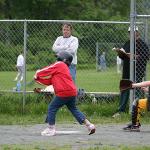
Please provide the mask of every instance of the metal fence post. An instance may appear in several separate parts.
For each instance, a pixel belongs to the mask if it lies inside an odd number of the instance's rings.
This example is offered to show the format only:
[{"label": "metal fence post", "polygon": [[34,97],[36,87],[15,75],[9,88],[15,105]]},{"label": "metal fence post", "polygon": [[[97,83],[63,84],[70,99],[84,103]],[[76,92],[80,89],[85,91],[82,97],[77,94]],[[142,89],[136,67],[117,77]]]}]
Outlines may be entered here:
[{"label": "metal fence post", "polygon": [[96,71],[98,71],[98,66],[99,68],[98,64],[99,66],[99,44],[100,43],[96,42]]},{"label": "metal fence post", "polygon": [[24,72],[23,85],[23,114],[25,110],[25,106],[26,92],[26,60],[27,46],[27,22],[25,19],[24,24]]},{"label": "metal fence post", "polygon": [[[134,35],[134,29],[135,15],[135,1],[133,0],[131,0],[131,4],[130,5],[131,9],[130,14],[130,28],[131,26],[130,35],[130,51],[131,55],[130,60],[130,80],[133,81],[134,79],[134,72],[133,74],[134,70],[134,55],[133,57],[134,53],[134,42],[135,44]],[[134,97],[134,90],[130,90],[130,102],[129,109],[129,113],[131,113],[132,109],[132,105]]]}]

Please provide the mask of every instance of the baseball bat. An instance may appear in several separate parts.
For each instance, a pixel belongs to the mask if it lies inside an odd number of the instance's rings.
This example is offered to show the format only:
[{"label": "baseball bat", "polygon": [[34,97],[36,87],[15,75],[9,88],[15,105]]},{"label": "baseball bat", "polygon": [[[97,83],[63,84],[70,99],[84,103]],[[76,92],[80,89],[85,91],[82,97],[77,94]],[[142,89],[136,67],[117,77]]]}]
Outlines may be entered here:
[{"label": "baseball bat", "polygon": [[35,80],[34,79],[29,82],[28,81],[26,85],[29,86],[31,86],[35,84]]}]

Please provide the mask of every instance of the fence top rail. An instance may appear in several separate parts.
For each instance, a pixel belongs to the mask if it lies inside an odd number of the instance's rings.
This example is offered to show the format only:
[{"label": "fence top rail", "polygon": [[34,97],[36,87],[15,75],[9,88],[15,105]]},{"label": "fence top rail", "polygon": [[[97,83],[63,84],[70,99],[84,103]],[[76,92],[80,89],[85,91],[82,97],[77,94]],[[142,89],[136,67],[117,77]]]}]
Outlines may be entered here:
[{"label": "fence top rail", "polygon": [[[99,95],[113,95],[111,96],[119,95],[119,93],[117,92],[85,92],[85,94],[93,95],[91,94],[96,95],[94,94]],[[6,90],[0,90],[0,93],[24,93],[24,91],[20,91]],[[34,93],[34,91],[25,91],[25,93]],[[44,93],[52,93],[50,92],[45,92],[47,91],[43,92]]]},{"label": "fence top rail", "polygon": [[[114,24],[130,24],[130,22],[124,21],[91,21],[77,20],[25,20],[27,19],[21,20],[14,20],[16,19],[12,20],[7,19],[5,20],[0,20],[0,22],[55,22],[62,23],[66,22],[77,23],[99,23]],[[137,22],[137,24],[142,24],[142,22]]]},{"label": "fence top rail", "polygon": [[147,18],[149,18],[150,16],[150,15],[136,15],[136,17]]},{"label": "fence top rail", "polygon": [[8,90],[0,90],[0,93],[34,93],[34,91],[27,91],[23,92],[25,91],[20,91]]},{"label": "fence top rail", "polygon": [[119,95],[119,92],[84,92],[87,94],[93,95],[91,94],[96,95],[94,94],[99,95],[110,95],[115,96]]}]

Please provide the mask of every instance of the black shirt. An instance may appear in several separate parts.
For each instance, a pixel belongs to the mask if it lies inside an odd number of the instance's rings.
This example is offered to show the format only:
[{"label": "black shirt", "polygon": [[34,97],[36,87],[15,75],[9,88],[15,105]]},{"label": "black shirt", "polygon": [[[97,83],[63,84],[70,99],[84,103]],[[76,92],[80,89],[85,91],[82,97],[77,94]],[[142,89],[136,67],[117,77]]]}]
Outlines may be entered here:
[{"label": "black shirt", "polygon": [[[137,77],[143,78],[145,74],[147,61],[149,60],[149,49],[147,45],[145,45],[147,44],[143,42],[142,39],[140,39],[140,38],[136,40],[136,50],[134,50],[134,53],[137,55],[136,62],[134,65],[136,64],[136,77],[139,78]],[[122,78],[125,79],[129,79],[130,77],[130,59],[128,58],[121,58],[123,61],[123,71]],[[129,40],[124,44],[123,49],[124,49],[126,53],[130,53],[130,40]]]}]

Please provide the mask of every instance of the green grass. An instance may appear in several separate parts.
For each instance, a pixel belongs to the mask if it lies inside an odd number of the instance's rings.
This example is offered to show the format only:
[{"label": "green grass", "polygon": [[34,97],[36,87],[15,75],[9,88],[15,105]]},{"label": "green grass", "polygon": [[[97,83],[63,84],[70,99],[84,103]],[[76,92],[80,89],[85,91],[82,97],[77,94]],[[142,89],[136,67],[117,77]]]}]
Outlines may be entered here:
[{"label": "green grass", "polygon": [[[8,94],[6,93],[0,96],[0,124],[33,124],[44,123],[44,121],[46,117],[48,105],[49,101],[42,95],[34,94],[27,95],[26,99],[26,103],[24,109],[24,113],[22,110],[22,97],[19,96],[21,95],[15,94]],[[124,123],[129,122],[130,118],[130,114],[126,113],[121,114],[121,117],[116,118],[118,119],[113,119],[112,116],[118,106],[118,99],[109,101],[100,100],[95,104],[92,103],[90,98],[88,96],[84,102],[80,101],[78,101],[77,106],[87,117],[90,120],[98,124],[117,123]],[[60,123],[68,123],[68,122],[72,123],[76,121],[72,115],[65,106],[58,111],[58,112],[56,120]],[[149,112],[144,114],[144,117],[142,117],[142,123],[150,123],[149,116],[150,118],[150,114]],[[66,116],[65,118],[64,120],[64,116]]]},{"label": "green grass", "polygon": [[[91,69],[77,70],[77,79],[76,83],[78,88],[84,88],[86,91],[91,92],[119,92],[119,83],[121,78],[121,74],[117,74],[116,70],[116,66],[114,67],[107,68],[107,70],[102,72],[100,71],[96,71],[96,69]],[[16,71],[12,72],[14,71],[8,72],[10,71],[1,71],[0,74],[0,90],[11,90],[16,86],[16,82],[13,81],[17,73]],[[26,77],[27,83],[31,81],[33,78],[34,73],[35,75],[35,71],[27,71]],[[40,85],[36,84],[35,85],[26,87],[27,90],[33,90],[34,87],[38,87]],[[150,78],[149,73],[150,75],[150,65],[148,65],[147,70],[147,80],[149,80]]]},{"label": "green grass", "polygon": [[[76,83],[78,88],[82,88],[86,90],[88,92],[119,92],[119,83],[121,78],[121,74],[117,74],[116,70],[116,66],[112,67],[106,69],[108,70],[102,72],[100,71],[96,71],[96,69],[95,68],[91,69],[87,69],[82,70],[78,69],[77,72],[77,79]],[[17,73],[16,71],[1,71],[0,74],[0,90],[11,90],[16,86],[16,82],[13,81]],[[27,83],[31,81],[33,78],[34,73],[35,75],[35,71],[27,71],[26,76]],[[146,79],[149,80],[150,78],[149,73],[150,75],[150,64],[148,64],[147,69],[147,74]],[[36,85],[26,87],[27,90],[33,90],[34,87],[39,87],[39,85],[38,84],[34,84]],[[88,66],[86,67],[88,68]]]},{"label": "green grass", "polygon": [[[30,114],[25,114],[21,115],[17,114],[16,115],[6,114],[0,114],[0,125],[16,125],[16,124],[20,125],[37,124],[45,123],[46,113],[46,109],[44,114]],[[82,112],[86,114],[87,117],[90,121],[95,123],[96,124],[125,124],[129,122],[130,122],[131,115],[127,113],[122,114],[121,116],[115,119],[112,118],[112,114],[108,116],[105,116],[100,113],[96,112],[92,113],[91,115],[87,115],[87,114],[86,110],[81,107],[79,107]],[[72,124],[75,122],[77,122],[70,112],[64,108],[57,113],[56,120],[56,122],[59,124],[68,124],[68,123]],[[150,115],[149,111],[148,113],[141,117],[140,122],[143,124],[150,124],[150,119],[149,121]],[[66,116],[65,118],[63,117]]]},{"label": "green grass", "polygon": [[[48,97],[48,99],[42,94],[27,94],[24,108],[24,112],[23,113],[22,97],[21,95],[12,93],[2,93],[0,97],[0,124],[5,124],[32,123],[43,123],[44,118],[47,112],[48,105],[52,97]],[[107,101],[103,99],[99,99],[96,104],[92,104],[92,99],[89,97],[85,97],[84,101],[80,100],[78,100],[77,106],[78,106],[80,110],[84,112],[87,117],[97,123],[109,123],[114,122],[112,123],[122,122],[126,122],[130,119],[128,113],[124,113],[119,119],[114,121],[111,117],[117,108],[118,106],[118,98]],[[71,114],[66,107],[64,107],[58,111],[57,120],[60,122],[69,121],[73,122],[74,120]],[[146,116],[146,118],[149,118],[149,113],[145,113],[144,116]],[[150,123],[150,119],[144,119],[146,123],[147,122]],[[65,119],[64,121],[64,116],[68,116]],[[5,119],[8,118],[10,119]]]},{"label": "green grass", "polygon": [[24,144],[20,145],[22,144],[18,145],[20,144],[16,145],[4,145],[0,146],[0,150],[71,150],[71,146],[67,145],[63,146],[58,146],[47,143],[42,142],[44,143],[41,143],[37,144],[39,143],[29,144]]},{"label": "green grass", "polygon": [[[0,150],[72,150],[72,146],[70,145],[59,146],[53,145],[49,143],[44,143],[44,142],[42,143],[27,144],[9,145],[2,145],[0,146]],[[98,146],[86,148],[86,150],[149,150],[150,148],[149,146],[126,146],[122,145],[116,146],[104,146],[100,145],[102,146]],[[84,149],[80,148],[80,150],[85,150],[85,147]]]},{"label": "green grass", "polygon": [[119,90],[119,86],[118,86],[120,81],[121,75],[116,73],[116,69],[114,68],[110,68],[112,69],[107,69],[106,71],[100,72],[102,71],[97,72],[96,70],[78,70],[77,73],[77,86],[83,88],[87,91],[92,92],[118,92]]},{"label": "green grass", "polygon": [[[119,88],[118,87],[121,75],[118,75],[116,72],[116,68],[110,68],[112,69],[108,69],[104,72],[97,72],[96,69],[84,70],[77,70],[77,83],[76,83],[78,88],[83,88],[87,91],[104,92],[118,92],[119,90]],[[0,90],[11,90],[16,86],[16,82],[13,81],[15,77],[17,72],[12,72],[6,71],[8,72],[0,72]],[[31,81],[35,72],[33,71],[27,71],[27,73],[26,77],[27,83]],[[39,86],[40,85],[36,84],[32,86],[27,86],[26,88],[27,90],[31,90],[35,87]]]}]

